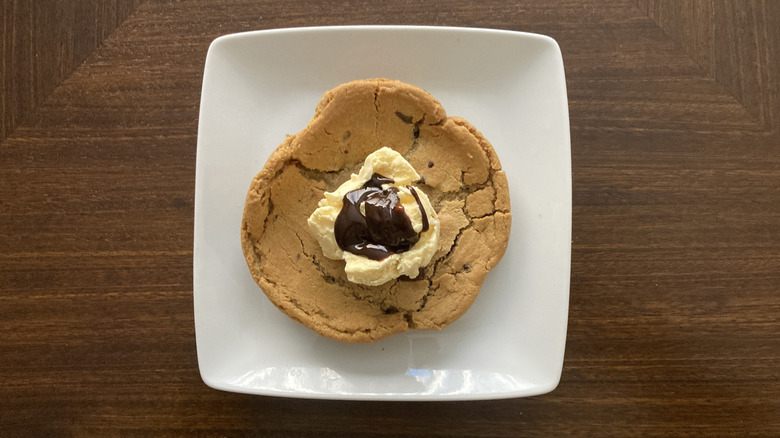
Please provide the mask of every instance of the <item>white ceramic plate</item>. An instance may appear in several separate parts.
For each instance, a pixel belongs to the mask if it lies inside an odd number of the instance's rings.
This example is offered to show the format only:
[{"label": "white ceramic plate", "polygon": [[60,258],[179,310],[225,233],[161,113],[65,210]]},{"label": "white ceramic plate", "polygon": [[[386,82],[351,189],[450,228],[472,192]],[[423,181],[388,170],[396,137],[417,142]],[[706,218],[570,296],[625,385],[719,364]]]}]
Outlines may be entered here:
[{"label": "white ceramic plate", "polygon": [[[313,398],[372,400],[449,400],[505,398],[543,394],[556,388],[561,374],[566,334],[570,271],[571,227],[571,164],[567,102],[562,58],[557,43],[549,37],[517,32],[461,28],[362,26],[284,29],[228,35],[213,41],[206,59],[200,112],[196,178],[194,246],[194,308],[199,368],[205,384],[221,390],[266,395]],[[440,332],[412,331],[369,344],[344,344],[324,338],[277,311],[254,282],[243,259],[239,234],[246,189],[277,144],[306,126],[324,92],[349,80],[374,77],[398,79],[426,89],[441,102],[449,115],[464,117],[479,129],[496,149],[509,181],[513,217],[510,241],[504,258],[489,275],[476,302],[463,317]]]}]

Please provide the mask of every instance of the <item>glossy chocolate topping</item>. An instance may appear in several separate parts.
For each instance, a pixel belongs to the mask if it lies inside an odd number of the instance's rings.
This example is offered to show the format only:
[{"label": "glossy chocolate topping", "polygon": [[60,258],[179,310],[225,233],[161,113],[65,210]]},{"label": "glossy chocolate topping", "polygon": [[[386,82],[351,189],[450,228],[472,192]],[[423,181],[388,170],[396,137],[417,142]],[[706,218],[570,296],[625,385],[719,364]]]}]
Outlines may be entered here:
[{"label": "glossy chocolate topping", "polygon": [[[382,185],[394,182],[393,180],[375,173],[361,188],[349,192],[344,196],[342,208],[336,219],[334,230],[337,244],[342,250],[374,260],[381,260],[393,254],[408,251],[418,240],[421,234],[416,232],[398,197],[398,189],[394,187],[383,189]],[[423,232],[428,229],[427,215],[415,190],[408,186],[422,212]],[[360,211],[362,203],[364,212]]]}]

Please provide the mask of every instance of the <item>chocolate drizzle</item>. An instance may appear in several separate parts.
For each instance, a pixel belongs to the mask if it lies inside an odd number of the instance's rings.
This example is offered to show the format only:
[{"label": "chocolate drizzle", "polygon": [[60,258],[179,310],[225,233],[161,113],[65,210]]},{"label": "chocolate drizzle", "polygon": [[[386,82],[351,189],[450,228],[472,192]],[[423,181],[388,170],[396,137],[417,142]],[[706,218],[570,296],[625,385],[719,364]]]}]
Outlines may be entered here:
[{"label": "chocolate drizzle", "polygon": [[429,228],[429,224],[427,214],[421,201],[415,189],[411,186],[407,186],[411,193],[415,199],[418,206],[420,210],[422,218],[422,227],[421,232],[426,232]]},{"label": "chocolate drizzle", "polygon": [[[383,184],[393,183],[394,180],[375,173],[361,188],[349,192],[344,196],[342,208],[336,219],[334,230],[337,244],[342,250],[374,260],[381,260],[391,255],[408,251],[419,240],[420,234],[416,232],[398,197],[398,190],[395,186],[382,189]],[[414,197],[421,211],[424,232],[429,228],[427,216],[417,193],[411,186],[407,186]],[[364,213],[360,211],[362,203]]]}]

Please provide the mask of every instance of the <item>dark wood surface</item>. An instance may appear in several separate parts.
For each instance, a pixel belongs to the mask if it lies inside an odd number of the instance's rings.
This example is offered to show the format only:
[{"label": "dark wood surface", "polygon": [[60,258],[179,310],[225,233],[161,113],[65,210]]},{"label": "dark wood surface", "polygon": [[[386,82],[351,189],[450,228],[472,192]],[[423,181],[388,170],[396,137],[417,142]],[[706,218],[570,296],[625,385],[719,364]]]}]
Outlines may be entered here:
[{"label": "dark wood surface", "polygon": [[[627,436],[780,436],[780,25],[780,2],[774,1],[491,1],[372,2],[354,1],[40,1],[9,0],[2,3],[0,174],[0,436],[510,436],[562,437]],[[561,385],[548,395],[523,399],[454,403],[335,402],[269,398],[217,392],[203,385],[198,374],[192,307],[193,190],[199,96],[205,55],[210,41],[221,34],[267,28],[338,24],[417,24],[486,27],[537,32],[555,37],[563,52],[570,103],[574,203],[571,299],[567,347]]]}]

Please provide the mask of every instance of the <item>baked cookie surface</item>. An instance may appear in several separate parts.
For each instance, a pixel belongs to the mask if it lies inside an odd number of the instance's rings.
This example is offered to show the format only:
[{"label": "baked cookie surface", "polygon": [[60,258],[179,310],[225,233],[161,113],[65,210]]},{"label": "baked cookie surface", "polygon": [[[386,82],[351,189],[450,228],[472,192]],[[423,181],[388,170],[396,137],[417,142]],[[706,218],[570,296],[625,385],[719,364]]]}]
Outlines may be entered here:
[{"label": "baked cookie surface", "polygon": [[[474,301],[487,274],[504,255],[509,235],[511,218],[507,180],[494,149],[475,128],[461,118],[447,116],[440,103],[425,91],[405,83],[384,79],[351,81],[324,94],[307,128],[283,141],[252,181],[246,200],[241,230],[242,247],[252,276],[271,301],[286,314],[324,336],[345,342],[369,342],[412,329],[441,329],[463,315]],[[332,191],[359,169],[367,155],[384,146],[397,150],[422,177],[417,186],[427,194],[439,217],[440,233],[437,250],[429,264],[414,278],[403,277],[378,286],[364,286],[348,281],[344,272],[344,261],[324,258],[318,241],[309,231],[307,220],[326,191]]]}]

